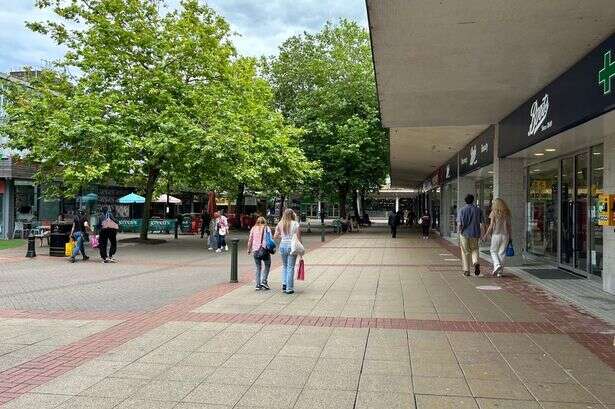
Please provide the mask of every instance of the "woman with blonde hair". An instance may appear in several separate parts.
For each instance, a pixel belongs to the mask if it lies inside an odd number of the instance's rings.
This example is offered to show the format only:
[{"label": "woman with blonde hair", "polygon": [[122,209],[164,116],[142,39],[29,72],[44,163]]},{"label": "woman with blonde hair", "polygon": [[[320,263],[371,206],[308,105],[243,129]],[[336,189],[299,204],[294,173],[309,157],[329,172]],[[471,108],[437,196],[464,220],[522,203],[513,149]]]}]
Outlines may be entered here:
[{"label": "woman with blonde hair", "polygon": [[281,239],[280,244],[280,252],[283,264],[282,273],[282,290],[287,294],[294,294],[294,269],[297,257],[297,255],[291,254],[291,245],[294,235],[296,235],[298,240],[301,241],[301,232],[296,213],[291,209],[286,209],[280,221],[276,226],[274,238],[277,239]]},{"label": "woman with blonde hair", "polygon": [[[266,244],[267,242],[267,235],[272,233],[267,224],[266,219],[262,216],[257,219],[256,223],[251,229],[249,235],[247,247],[248,255],[252,254],[256,265],[255,278],[256,290],[269,290],[270,288],[267,281],[271,264],[271,256]],[[262,270],[262,264],[264,264],[264,270]]]},{"label": "woman with blonde hair", "polygon": [[511,242],[512,238],[511,213],[505,201],[500,198],[497,198],[493,201],[492,210],[489,216],[490,223],[488,228],[483,236],[483,241],[491,234],[491,240],[490,251],[493,263],[493,276],[501,277],[505,259],[507,246]]}]

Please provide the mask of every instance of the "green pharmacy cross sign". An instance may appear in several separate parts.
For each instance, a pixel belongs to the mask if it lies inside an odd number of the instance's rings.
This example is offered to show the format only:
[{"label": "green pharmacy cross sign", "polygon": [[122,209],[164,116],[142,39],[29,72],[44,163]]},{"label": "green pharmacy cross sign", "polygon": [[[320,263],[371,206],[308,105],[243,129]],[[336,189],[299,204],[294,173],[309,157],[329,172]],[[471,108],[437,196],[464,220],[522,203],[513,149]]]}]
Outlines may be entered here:
[{"label": "green pharmacy cross sign", "polygon": [[615,61],[612,61],[611,54],[611,49],[604,54],[604,59],[603,68],[599,70],[598,77],[598,84],[602,85],[603,89],[603,94],[606,95],[611,92],[611,80],[615,75]]}]

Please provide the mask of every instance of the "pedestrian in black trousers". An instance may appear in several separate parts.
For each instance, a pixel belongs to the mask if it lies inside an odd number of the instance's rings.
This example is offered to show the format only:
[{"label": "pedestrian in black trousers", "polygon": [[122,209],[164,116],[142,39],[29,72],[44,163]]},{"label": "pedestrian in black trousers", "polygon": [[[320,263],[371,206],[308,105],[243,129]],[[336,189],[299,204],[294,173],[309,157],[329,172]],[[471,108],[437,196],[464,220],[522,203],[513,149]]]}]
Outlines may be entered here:
[{"label": "pedestrian in black trousers", "polygon": [[397,228],[399,225],[401,221],[401,215],[397,212],[391,212],[388,219],[388,225],[390,226],[392,238],[396,238]]},{"label": "pedestrian in black trousers", "polygon": [[[117,232],[119,227],[112,208],[108,208],[104,207],[99,220],[99,252],[103,263],[112,263],[118,261],[114,258],[117,248]],[[107,242],[111,242],[108,253],[107,252]]]}]

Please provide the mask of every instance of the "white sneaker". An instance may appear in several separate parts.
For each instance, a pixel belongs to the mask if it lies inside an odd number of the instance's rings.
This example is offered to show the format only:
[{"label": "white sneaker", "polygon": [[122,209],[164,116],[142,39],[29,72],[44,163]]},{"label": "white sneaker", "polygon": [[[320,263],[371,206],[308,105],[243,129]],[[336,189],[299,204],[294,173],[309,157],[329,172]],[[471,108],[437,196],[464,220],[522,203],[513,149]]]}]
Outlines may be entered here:
[{"label": "white sneaker", "polygon": [[208,248],[209,251],[213,251],[213,248],[211,247]]},{"label": "white sneaker", "polygon": [[220,249],[215,250],[216,253],[220,253],[223,251]]},{"label": "white sneaker", "polygon": [[228,251],[228,245],[225,245],[225,249],[223,250]]}]

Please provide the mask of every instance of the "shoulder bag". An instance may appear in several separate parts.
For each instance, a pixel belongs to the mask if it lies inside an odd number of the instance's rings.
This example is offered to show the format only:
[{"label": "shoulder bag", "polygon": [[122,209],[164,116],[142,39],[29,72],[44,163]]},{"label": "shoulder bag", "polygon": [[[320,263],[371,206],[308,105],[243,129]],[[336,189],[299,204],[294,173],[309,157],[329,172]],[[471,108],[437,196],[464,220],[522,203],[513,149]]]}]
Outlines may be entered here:
[{"label": "shoulder bag", "polygon": [[293,231],[291,242],[291,255],[297,256],[301,256],[305,254],[305,249],[301,242],[299,241],[297,233],[299,228],[299,226],[297,222],[296,227]]},{"label": "shoulder bag", "polygon": [[258,250],[254,252],[254,257],[261,260],[266,257],[269,253],[268,251],[263,245],[266,227],[263,227],[263,230],[261,236],[260,246]]}]

